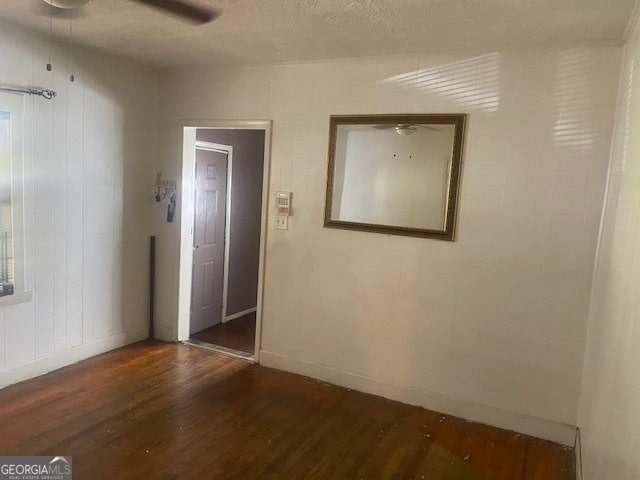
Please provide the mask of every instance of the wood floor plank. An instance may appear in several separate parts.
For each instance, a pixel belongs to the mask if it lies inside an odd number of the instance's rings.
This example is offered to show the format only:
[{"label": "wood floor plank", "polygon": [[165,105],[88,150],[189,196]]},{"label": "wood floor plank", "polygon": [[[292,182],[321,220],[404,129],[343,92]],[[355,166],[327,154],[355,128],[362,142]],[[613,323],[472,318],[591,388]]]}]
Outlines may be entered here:
[{"label": "wood floor plank", "polygon": [[242,352],[253,354],[255,349],[256,313],[252,312],[241,317],[224,323],[220,323],[191,335],[191,338],[197,340],[214,345],[228,348]]},{"label": "wood floor plank", "polygon": [[574,479],[572,450],[555,444],[330,385],[310,379],[253,365],[199,348],[158,342],[140,342],[0,391],[0,455],[72,455],[75,479],[186,479],[190,478],[251,479],[307,479],[552,480]]}]

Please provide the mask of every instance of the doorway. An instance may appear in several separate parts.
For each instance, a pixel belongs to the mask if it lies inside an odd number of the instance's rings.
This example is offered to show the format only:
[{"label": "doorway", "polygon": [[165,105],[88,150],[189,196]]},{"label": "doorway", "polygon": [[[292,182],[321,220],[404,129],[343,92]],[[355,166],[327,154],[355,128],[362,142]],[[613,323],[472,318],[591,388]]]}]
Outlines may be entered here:
[{"label": "doorway", "polygon": [[196,121],[183,126],[183,151],[182,174],[178,333],[179,340],[257,361],[259,357],[266,226],[270,123],[265,121],[209,122]]}]

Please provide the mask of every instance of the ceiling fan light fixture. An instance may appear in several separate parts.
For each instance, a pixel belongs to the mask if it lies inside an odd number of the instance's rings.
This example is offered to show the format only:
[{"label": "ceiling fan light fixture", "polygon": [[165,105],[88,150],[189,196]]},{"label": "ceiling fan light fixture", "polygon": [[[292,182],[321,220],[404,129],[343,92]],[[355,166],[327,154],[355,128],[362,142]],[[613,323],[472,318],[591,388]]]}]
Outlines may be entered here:
[{"label": "ceiling fan light fixture", "polygon": [[400,125],[397,125],[395,128],[396,133],[401,136],[407,136],[411,135],[416,131],[416,127],[409,125],[404,124]]},{"label": "ceiling fan light fixture", "polygon": [[81,7],[87,4],[90,0],[44,0],[44,2],[54,7],[64,9],[73,9]]}]

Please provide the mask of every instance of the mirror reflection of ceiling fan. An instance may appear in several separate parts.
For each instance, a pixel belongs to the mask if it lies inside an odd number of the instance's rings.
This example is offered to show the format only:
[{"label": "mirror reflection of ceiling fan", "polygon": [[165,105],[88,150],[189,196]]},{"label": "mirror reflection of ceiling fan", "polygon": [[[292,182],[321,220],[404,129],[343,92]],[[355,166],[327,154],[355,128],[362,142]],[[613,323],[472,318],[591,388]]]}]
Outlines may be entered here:
[{"label": "mirror reflection of ceiling fan", "polygon": [[376,125],[372,128],[383,130],[390,129],[394,129],[398,135],[405,136],[411,135],[420,128],[431,130],[437,130],[437,128],[422,124],[396,123],[386,124]]},{"label": "mirror reflection of ceiling fan", "polygon": [[[207,23],[213,20],[218,16],[218,12],[212,9],[197,7],[183,0],[129,0],[161,10],[170,15],[176,16],[196,24],[202,24]],[[59,9],[70,10],[79,8],[87,4],[90,0],[42,0],[46,3]]]}]

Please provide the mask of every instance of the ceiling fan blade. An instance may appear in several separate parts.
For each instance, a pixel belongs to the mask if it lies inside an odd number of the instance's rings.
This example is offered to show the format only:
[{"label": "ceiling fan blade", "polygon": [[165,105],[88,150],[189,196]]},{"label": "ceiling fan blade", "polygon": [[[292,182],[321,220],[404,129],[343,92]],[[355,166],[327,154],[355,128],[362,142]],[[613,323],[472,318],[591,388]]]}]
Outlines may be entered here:
[{"label": "ceiling fan blade", "polygon": [[409,130],[414,130],[418,127],[435,130],[437,129],[427,125],[421,124],[397,123],[390,123],[386,124],[375,125],[372,127],[380,130],[391,129],[395,129],[399,128]]},{"label": "ceiling fan blade", "polygon": [[74,20],[86,17],[87,15],[85,12],[83,7],[73,8],[74,9],[54,6],[48,2],[37,2],[36,15],[58,19]]},{"label": "ceiling fan blade", "polygon": [[212,9],[207,9],[194,6],[180,0],[132,0],[158,9],[159,9],[184,18],[194,23],[201,24],[207,23],[213,20],[218,16],[218,12]]},{"label": "ceiling fan blade", "polygon": [[85,5],[90,1],[88,0],[44,0],[44,2],[54,7],[62,9],[76,9]]}]

